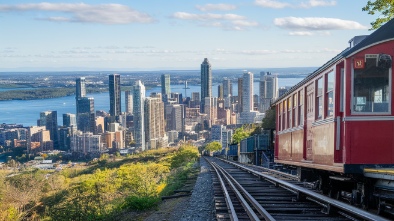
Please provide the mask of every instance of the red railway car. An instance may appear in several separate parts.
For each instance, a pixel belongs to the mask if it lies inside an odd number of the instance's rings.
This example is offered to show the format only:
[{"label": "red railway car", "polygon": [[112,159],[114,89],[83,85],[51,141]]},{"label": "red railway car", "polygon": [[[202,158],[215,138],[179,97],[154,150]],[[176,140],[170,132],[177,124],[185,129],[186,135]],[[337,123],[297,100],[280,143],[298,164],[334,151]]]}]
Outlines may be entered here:
[{"label": "red railway car", "polygon": [[350,46],[318,69],[292,88],[272,104],[276,109],[275,162],[298,167],[301,177],[318,177],[319,185],[337,194],[345,194],[339,190],[334,192],[335,182],[354,181],[349,190],[353,198],[361,194],[359,202],[365,200],[367,190],[366,183],[370,183],[364,174],[366,168],[394,168],[394,108],[393,91],[394,79],[392,75],[394,48],[394,20],[393,19],[368,36],[356,36],[349,41]]}]

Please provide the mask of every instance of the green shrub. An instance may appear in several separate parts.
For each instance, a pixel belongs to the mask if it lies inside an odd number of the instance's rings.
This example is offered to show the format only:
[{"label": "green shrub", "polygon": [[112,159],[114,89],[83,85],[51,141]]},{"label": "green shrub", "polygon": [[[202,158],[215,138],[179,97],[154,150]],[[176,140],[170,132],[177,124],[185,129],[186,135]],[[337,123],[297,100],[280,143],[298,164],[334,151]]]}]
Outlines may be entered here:
[{"label": "green shrub", "polygon": [[122,207],[124,209],[134,210],[141,211],[148,210],[157,207],[160,200],[158,197],[142,196],[129,196],[131,197],[126,197],[124,204]]}]

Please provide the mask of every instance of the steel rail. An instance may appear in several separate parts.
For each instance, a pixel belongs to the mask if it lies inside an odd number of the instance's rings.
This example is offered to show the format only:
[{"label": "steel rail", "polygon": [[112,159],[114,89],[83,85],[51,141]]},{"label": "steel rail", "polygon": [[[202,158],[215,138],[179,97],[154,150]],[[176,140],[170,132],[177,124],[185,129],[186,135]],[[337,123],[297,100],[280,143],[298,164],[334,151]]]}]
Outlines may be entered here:
[{"label": "steel rail", "polygon": [[314,192],[312,191],[298,186],[279,179],[262,173],[251,169],[242,165],[229,161],[223,159],[219,159],[240,168],[244,170],[257,176],[263,177],[266,180],[279,185],[283,187],[288,188],[303,194],[312,198],[320,202],[327,204],[328,206],[332,206],[356,216],[365,220],[372,221],[389,221],[389,220],[377,215],[370,213],[358,208],[328,197]]},{"label": "steel rail", "polygon": [[[235,178],[230,175],[226,170],[214,162],[212,163],[216,165],[217,165],[219,170],[220,170],[226,175],[225,177],[230,179],[232,180],[227,182],[231,183],[234,183],[242,192],[248,200],[261,215],[268,221],[275,221],[276,219],[271,216],[250,194],[245,190],[239,182],[235,180]],[[232,185],[234,184],[230,184]]]},{"label": "steel rail", "polygon": [[212,163],[207,160],[207,162],[211,164],[211,165],[215,171],[217,175],[224,194],[227,206],[230,211],[231,215],[230,216],[231,221],[238,221],[238,217],[236,213],[233,205],[231,199],[224,182],[220,175],[220,174],[216,167],[213,166]]},{"label": "steel rail", "polygon": [[228,176],[228,174],[225,174],[220,166],[214,162],[211,163],[220,170],[227,182],[235,193],[236,193],[236,196],[241,203],[242,207],[244,208],[248,215],[251,220],[256,221],[260,220],[256,214],[247,202],[242,195],[237,189],[231,181]]}]

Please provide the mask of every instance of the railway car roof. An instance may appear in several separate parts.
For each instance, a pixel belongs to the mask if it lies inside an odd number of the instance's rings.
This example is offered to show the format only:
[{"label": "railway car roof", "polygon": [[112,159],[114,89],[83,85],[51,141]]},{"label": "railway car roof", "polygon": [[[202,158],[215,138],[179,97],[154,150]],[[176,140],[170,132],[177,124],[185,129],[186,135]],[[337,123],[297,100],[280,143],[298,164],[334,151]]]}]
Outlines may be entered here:
[{"label": "railway car roof", "polygon": [[351,48],[349,47],[344,50],[337,55],[326,63],[310,74],[300,82],[294,86],[289,89],[290,90],[274,101],[271,105],[274,105],[287,96],[292,93],[303,85],[326,69],[342,59],[348,57],[361,50],[375,44],[394,39],[394,19],[392,19],[372,33],[359,43]]}]

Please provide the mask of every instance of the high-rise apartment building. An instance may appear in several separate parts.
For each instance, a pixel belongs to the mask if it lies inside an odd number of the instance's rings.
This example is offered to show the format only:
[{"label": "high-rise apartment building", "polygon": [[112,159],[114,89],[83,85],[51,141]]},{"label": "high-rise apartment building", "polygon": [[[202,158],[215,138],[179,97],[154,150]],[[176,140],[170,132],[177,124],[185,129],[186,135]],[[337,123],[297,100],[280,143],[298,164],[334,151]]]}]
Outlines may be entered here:
[{"label": "high-rise apartment building", "polygon": [[128,91],[125,91],[125,106],[126,106],[125,108],[126,114],[132,114],[133,110],[133,99],[132,94],[130,90],[126,90]]},{"label": "high-rise apartment building", "polygon": [[140,150],[145,151],[145,138],[144,111],[145,89],[145,87],[140,80],[137,80],[133,86],[133,110],[134,132],[133,134],[135,142],[137,148],[142,149]]},{"label": "high-rise apartment building", "polygon": [[[147,97],[145,100],[145,137],[148,144],[148,149],[152,149],[160,147],[165,147],[168,142],[168,138],[167,138],[165,130],[164,109],[164,104],[161,98],[161,94],[152,94],[151,97]],[[163,142],[165,139],[167,142]]]},{"label": "high-rise apartment building", "polygon": [[242,102],[243,108],[242,106],[243,112],[249,112],[254,110],[253,101],[253,73],[249,72],[247,72],[243,74],[242,93]]},{"label": "high-rise apartment building", "polygon": [[170,82],[170,75],[168,74],[165,74],[161,75],[161,92],[163,101],[167,102],[166,101],[168,97],[171,93]]},{"label": "high-rise apartment building", "polygon": [[120,79],[120,75],[118,74],[112,74],[110,75],[109,76],[109,85],[110,105],[110,113],[111,117],[116,117],[120,115],[121,115],[121,98]]},{"label": "high-rise apartment building", "polygon": [[207,97],[211,97],[212,95],[212,76],[211,65],[208,60],[209,59],[205,58],[201,65],[201,103],[200,107],[201,113],[204,113],[204,106],[205,98]]}]

